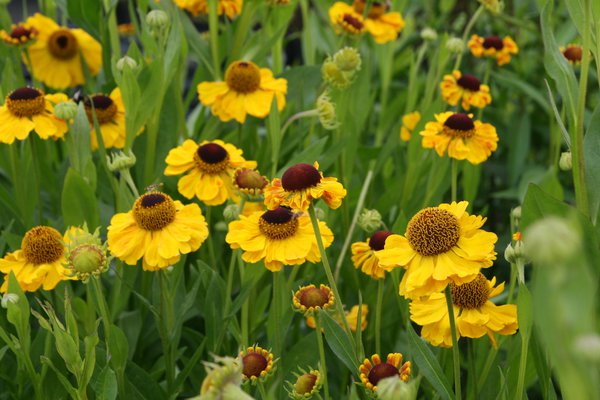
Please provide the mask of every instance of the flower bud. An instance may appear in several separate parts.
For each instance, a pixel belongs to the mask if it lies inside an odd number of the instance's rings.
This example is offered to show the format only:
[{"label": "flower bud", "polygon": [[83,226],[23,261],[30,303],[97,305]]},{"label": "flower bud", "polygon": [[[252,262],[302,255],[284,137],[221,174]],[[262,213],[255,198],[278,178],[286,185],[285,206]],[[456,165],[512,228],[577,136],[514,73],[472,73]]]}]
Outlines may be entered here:
[{"label": "flower bud", "polygon": [[464,41],[461,39],[457,37],[452,37],[447,40],[446,44],[446,48],[452,53],[459,54],[463,52],[465,47]]},{"label": "flower bud", "polygon": [[422,39],[426,41],[432,41],[430,42],[436,41],[438,37],[437,32],[433,29],[429,27],[426,27],[421,30],[420,34]]},{"label": "flower bud", "polygon": [[560,157],[559,164],[559,168],[564,171],[570,171],[572,168],[572,156],[571,152],[562,152]]},{"label": "flower bud", "polygon": [[17,304],[19,300],[19,298],[17,294],[11,293],[6,293],[2,296],[1,303],[2,308],[8,308],[8,304]]},{"label": "flower bud", "polygon": [[66,252],[65,256],[66,260],[65,267],[70,270],[81,281],[86,282],[90,276],[97,276],[108,269],[111,258],[107,256],[107,249],[106,244],[102,244],[99,235],[99,229],[96,229],[93,234],[89,232],[85,224],[82,228],[71,228],[68,233],[68,239],[66,245]]},{"label": "flower bud", "polygon": [[78,111],[78,107],[76,103],[70,100],[56,104],[54,107],[54,115],[58,118],[65,120],[69,120],[73,119],[76,115]]},{"label": "flower bud", "polygon": [[418,390],[419,379],[412,380],[408,383],[403,382],[398,376],[392,376],[379,381],[377,385],[377,398],[381,400],[395,400],[399,399],[406,400],[412,400],[416,399]]},{"label": "flower bud", "polygon": [[167,29],[170,23],[169,15],[165,11],[159,10],[151,10],[146,16],[146,22],[153,34]]},{"label": "flower bud", "polygon": [[522,211],[521,206],[518,206],[511,210],[511,216],[514,220],[516,223],[520,222],[521,216]]},{"label": "flower bud", "polygon": [[260,196],[269,182],[265,176],[261,175],[258,170],[246,168],[242,168],[235,171],[233,179],[234,185],[241,193],[252,196]]},{"label": "flower bud", "polygon": [[357,220],[358,225],[365,231],[368,233],[371,233],[379,229],[382,224],[382,217],[380,213],[376,210],[363,209]]},{"label": "flower bud", "polygon": [[112,172],[117,172],[130,169],[134,166],[136,162],[136,158],[133,152],[129,149],[126,153],[122,151],[113,152],[111,155],[107,155],[107,163],[108,169]]},{"label": "flower bud", "polygon": [[360,70],[362,61],[361,56],[358,50],[354,48],[350,47],[344,47],[344,48],[335,53],[333,57],[333,61],[340,70],[346,72],[351,72],[355,73]]},{"label": "flower bud", "polygon": [[230,204],[225,207],[225,208],[223,212],[223,216],[226,221],[229,222],[233,221],[238,219],[239,217],[240,212],[239,207],[237,204]]},{"label": "flower bud", "polygon": [[340,124],[337,118],[335,104],[331,100],[326,91],[317,98],[317,108],[319,120],[324,129],[329,130],[334,130],[338,128]]},{"label": "flower bud", "polygon": [[315,207],[314,210],[315,210],[315,214],[318,220],[324,220],[325,218],[325,212],[322,208],[318,207]]},{"label": "flower bud", "polygon": [[503,2],[499,0],[479,0],[479,3],[483,5],[486,9],[494,14],[498,14],[499,13],[503,10],[504,6]]},{"label": "flower bud", "polygon": [[133,70],[137,68],[138,67],[138,63],[132,58],[126,55],[125,55],[117,61],[116,66],[117,70],[121,71],[121,72],[126,68],[132,69]]},{"label": "flower bud", "polygon": [[528,227],[524,234],[524,239],[526,254],[534,264],[549,265],[557,265],[568,261],[580,251],[582,244],[581,234],[566,220],[562,218],[551,216],[538,221]]}]

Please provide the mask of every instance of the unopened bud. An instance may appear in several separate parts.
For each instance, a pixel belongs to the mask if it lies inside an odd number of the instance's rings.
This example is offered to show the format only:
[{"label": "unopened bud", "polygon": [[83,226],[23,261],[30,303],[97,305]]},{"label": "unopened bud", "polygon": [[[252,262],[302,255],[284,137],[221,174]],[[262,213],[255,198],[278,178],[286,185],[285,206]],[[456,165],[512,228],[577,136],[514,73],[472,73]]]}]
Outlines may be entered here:
[{"label": "unopened bud", "polygon": [[457,54],[459,54],[463,52],[465,47],[464,41],[461,39],[456,37],[452,37],[447,40],[446,44],[446,48],[451,52]]},{"label": "unopened bud", "polygon": [[122,151],[118,151],[106,156],[108,169],[112,172],[117,172],[130,169],[134,166],[136,162],[136,158],[133,152],[129,149],[126,153]]},{"label": "unopened bud", "polygon": [[377,385],[377,398],[381,400],[396,400],[400,399],[405,400],[412,400],[416,399],[418,390],[419,379],[411,379],[409,383],[404,382],[397,376],[392,376],[379,381]]},{"label": "unopened bud", "polygon": [[382,217],[380,213],[376,210],[363,209],[357,220],[358,225],[365,231],[368,233],[371,233],[379,229],[382,224]]},{"label": "unopened bud", "polygon": [[571,152],[562,152],[560,157],[559,164],[559,168],[564,171],[570,171],[572,168],[572,156]]},{"label": "unopened bud", "polygon": [[54,115],[58,118],[65,120],[69,120],[73,119],[76,115],[78,111],[78,107],[76,103],[70,100],[63,102],[59,103],[54,106]]},{"label": "unopened bud", "polygon": [[233,178],[234,186],[241,192],[248,195],[256,196],[262,194],[269,181],[265,176],[261,175],[259,171],[254,169],[244,168],[236,170]]},{"label": "unopened bud", "polygon": [[340,124],[337,118],[335,104],[331,100],[326,91],[317,98],[317,108],[319,120],[324,129],[329,130],[334,130],[338,128]]},{"label": "unopened bud", "polygon": [[146,16],[146,22],[153,33],[161,31],[167,29],[170,23],[170,20],[168,15],[165,11],[159,10],[151,10]]},{"label": "unopened bud", "polygon": [[426,28],[422,29],[420,34],[422,39],[426,41],[433,41],[437,40],[438,36],[436,31],[433,29],[429,27],[424,27]]},{"label": "unopened bud", "polygon": [[65,256],[66,260],[65,267],[69,269],[81,281],[86,282],[90,276],[97,276],[108,269],[111,258],[107,256],[107,249],[106,244],[102,244],[99,235],[99,229],[96,229],[94,233],[89,232],[85,224],[82,228],[71,228],[68,233],[68,239],[66,245],[66,252]]},{"label": "unopened bud", "polygon": [[14,304],[18,303],[19,299],[18,295],[13,293],[6,293],[2,296],[1,303],[2,308],[8,308],[8,304]]},{"label": "unopened bud", "polygon": [[132,69],[132,70],[137,68],[138,67],[138,63],[132,58],[126,55],[125,55],[117,61],[116,66],[117,70],[121,71],[121,72],[126,68]]},{"label": "unopened bud", "polygon": [[499,0],[479,0],[480,3],[489,11],[495,14],[499,13],[503,10],[504,6],[503,2]]},{"label": "unopened bud", "polygon": [[534,223],[528,228],[524,234],[525,249],[528,256],[534,264],[549,265],[556,265],[566,262],[574,256],[580,251],[582,243],[582,239],[580,234],[577,229],[570,224],[567,220],[557,217],[548,217]]},{"label": "unopened bud", "polygon": [[229,222],[233,221],[238,219],[239,217],[240,212],[239,207],[237,204],[229,204],[231,205],[227,205],[223,211],[223,216],[226,221]]},{"label": "unopened bud", "polygon": [[354,72],[354,73],[359,71],[362,63],[361,56],[358,50],[352,47],[345,47],[334,54],[333,59],[334,62],[341,71],[348,72]]}]

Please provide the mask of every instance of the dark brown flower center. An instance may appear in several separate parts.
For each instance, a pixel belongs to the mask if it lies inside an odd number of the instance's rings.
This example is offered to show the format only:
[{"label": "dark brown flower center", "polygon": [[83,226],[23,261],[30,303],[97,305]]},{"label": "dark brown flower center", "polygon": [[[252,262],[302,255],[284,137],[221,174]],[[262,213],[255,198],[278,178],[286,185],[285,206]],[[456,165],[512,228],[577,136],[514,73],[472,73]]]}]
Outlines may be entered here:
[{"label": "dark brown flower center", "polygon": [[33,228],[26,233],[22,240],[21,249],[27,262],[37,265],[42,264],[48,264],[58,261],[64,254],[65,248],[62,237],[58,231],[53,228],[45,226],[39,226]]},{"label": "dark brown flower center", "polygon": [[480,87],[480,82],[475,76],[468,74],[463,74],[457,81],[458,85],[465,89],[475,92],[479,91]]},{"label": "dark brown flower center", "polygon": [[34,36],[37,34],[37,30],[34,28],[28,28],[22,25],[17,25],[12,31],[10,35],[11,38],[16,39],[22,42],[29,40]]},{"label": "dark brown flower center", "polygon": [[318,378],[317,375],[310,373],[306,373],[300,376],[299,376],[294,386],[294,391],[298,394],[302,395],[311,393],[313,389]]},{"label": "dark brown flower center", "polygon": [[375,386],[377,385],[380,380],[394,376],[398,376],[399,370],[394,366],[388,363],[382,363],[374,366],[369,373],[368,378],[369,382]]},{"label": "dark brown flower center", "polygon": [[[389,8],[389,1],[375,1],[371,3],[371,7],[367,15],[370,19],[376,19],[380,17],[386,13]],[[360,14],[364,14],[364,12],[366,5],[366,0],[354,0],[353,7],[356,12]]]},{"label": "dark brown flower center", "polygon": [[288,238],[294,235],[297,231],[299,223],[297,219],[290,209],[283,207],[279,207],[273,210],[269,210],[262,214],[259,220],[259,230],[268,238],[274,240],[280,240]]},{"label": "dark brown flower center", "polygon": [[288,168],[283,175],[281,180],[284,190],[289,191],[300,191],[317,185],[321,180],[321,175],[317,169],[313,165],[301,163]]},{"label": "dark brown flower center", "polygon": [[159,192],[151,192],[143,195],[137,199],[133,207],[133,215],[136,222],[141,228],[150,231],[155,231],[160,230],[167,226],[174,221],[176,214],[176,209],[173,200],[166,194]]},{"label": "dark brown flower center", "polygon": [[252,93],[259,89],[261,80],[260,70],[257,65],[252,62],[246,61],[238,61],[231,64],[228,68],[225,74],[225,80],[228,86],[233,90],[240,93]]},{"label": "dark brown flower center", "polygon": [[58,29],[49,36],[48,41],[48,48],[50,53],[56,58],[63,60],[67,60],[71,59],[77,55],[79,46],[76,37],[71,33],[69,29]]},{"label": "dark brown flower center", "polygon": [[345,23],[357,31],[361,31],[363,29],[364,25],[359,19],[350,14],[344,14],[342,19],[344,23]]},{"label": "dark brown flower center", "polygon": [[84,99],[84,108],[87,116],[90,123],[93,124],[93,113],[95,112],[99,124],[104,124],[113,121],[115,116],[118,112],[117,107],[113,100],[109,96],[102,94],[96,94]]},{"label": "dark brown flower center", "polygon": [[300,304],[308,308],[314,308],[318,307],[323,308],[324,305],[328,303],[329,299],[329,295],[328,291],[324,288],[309,287],[309,288],[304,289],[300,295]]},{"label": "dark brown flower center", "polygon": [[456,113],[451,116],[445,121],[444,126],[443,133],[448,136],[464,138],[471,138],[475,133],[475,126],[473,121],[467,114],[461,113]]},{"label": "dark brown flower center", "polygon": [[369,245],[373,251],[383,250],[385,246],[385,242],[388,237],[394,233],[385,230],[381,230],[374,233],[371,237],[369,241]]},{"label": "dark brown flower center", "polygon": [[29,87],[22,87],[11,92],[6,99],[6,105],[9,111],[14,115],[20,117],[30,117],[34,115],[41,114],[45,109],[45,99],[43,93],[39,90]]},{"label": "dark brown flower center", "polygon": [[491,36],[484,39],[483,46],[485,49],[489,49],[493,48],[497,50],[502,50],[504,46],[503,41],[500,37],[496,36]]},{"label": "dark brown flower center", "polygon": [[268,360],[262,355],[254,352],[250,352],[243,357],[243,374],[248,378],[253,376],[259,378],[262,371],[266,370],[268,364]]},{"label": "dark brown flower center", "polygon": [[226,170],[229,166],[229,155],[226,149],[222,146],[216,143],[207,143],[199,146],[194,155],[194,159],[198,168],[203,172],[209,174],[217,174]]},{"label": "dark brown flower center", "polygon": [[484,275],[480,273],[473,281],[460,285],[450,284],[451,286],[452,300],[454,305],[463,309],[478,309],[486,303],[489,297],[490,290],[486,279]]},{"label": "dark brown flower center", "polygon": [[456,245],[460,237],[460,226],[458,220],[453,214],[446,210],[436,207],[431,207],[422,210],[415,215],[409,222],[407,228],[406,237],[412,249],[418,253],[425,256],[431,256],[447,252]]},{"label": "dark brown flower center", "polygon": [[581,47],[579,46],[573,45],[569,45],[563,52],[564,57],[568,60],[574,63],[576,62],[580,62],[582,59],[583,51]]}]

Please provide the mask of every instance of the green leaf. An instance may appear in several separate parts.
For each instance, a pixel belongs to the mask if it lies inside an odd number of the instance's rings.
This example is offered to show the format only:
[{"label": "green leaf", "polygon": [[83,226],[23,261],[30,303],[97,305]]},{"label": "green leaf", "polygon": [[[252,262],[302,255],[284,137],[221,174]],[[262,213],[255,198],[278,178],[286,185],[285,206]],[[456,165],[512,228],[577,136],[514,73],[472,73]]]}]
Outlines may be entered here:
[{"label": "green leaf", "polygon": [[325,339],[333,353],[345,364],[352,373],[356,375],[358,370],[358,357],[351,339],[341,326],[327,312],[321,311],[320,314],[321,321],[325,332]]},{"label": "green leaf", "polygon": [[96,400],[115,400],[117,397],[117,391],[118,393],[116,374],[109,366],[105,366],[100,373],[98,377],[94,386],[94,390],[96,394]]},{"label": "green leaf", "polygon": [[99,213],[96,195],[89,183],[73,168],[70,167],[65,177],[61,201],[63,216],[65,225],[81,226],[85,223],[92,230],[99,226]]},{"label": "green leaf", "polygon": [[207,306],[204,311],[204,319],[206,326],[206,335],[208,339],[208,348],[215,352],[215,349],[221,328],[221,319],[223,315],[223,300],[225,296],[225,283],[221,277],[214,270],[205,297],[205,303]]},{"label": "green leaf", "polygon": [[7,319],[8,317],[9,322],[15,326],[22,347],[24,345],[29,347],[30,341],[30,326],[29,322],[30,316],[30,308],[29,303],[15,276],[13,271],[11,271],[8,278],[8,292],[18,296],[18,300],[16,303],[8,302]]},{"label": "green leaf", "polygon": [[522,337],[528,337],[531,333],[533,322],[533,313],[531,299],[531,295],[526,285],[520,285],[519,288],[517,304],[518,308],[518,318],[519,330]]},{"label": "green leaf", "polygon": [[114,325],[112,325],[110,330],[109,341],[108,345],[110,353],[110,365],[118,372],[124,370],[127,363],[129,350],[129,344],[127,338],[125,334],[121,329]]},{"label": "green leaf", "polygon": [[586,185],[589,197],[590,213],[591,220],[595,225],[600,206],[600,105],[598,105],[593,113],[589,123],[589,127],[584,138],[584,143],[583,147],[584,153],[585,173]]}]

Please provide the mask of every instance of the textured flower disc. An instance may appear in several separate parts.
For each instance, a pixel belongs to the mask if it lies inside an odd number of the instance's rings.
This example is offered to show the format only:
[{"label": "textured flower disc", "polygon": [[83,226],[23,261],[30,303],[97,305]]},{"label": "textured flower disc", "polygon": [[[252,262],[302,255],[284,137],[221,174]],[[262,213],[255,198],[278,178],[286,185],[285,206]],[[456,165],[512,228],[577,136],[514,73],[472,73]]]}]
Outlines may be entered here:
[{"label": "textured flower disc", "polygon": [[446,210],[437,207],[425,208],[419,212],[409,221],[406,233],[406,237],[411,247],[418,253],[425,256],[431,256],[447,252],[458,242],[460,235],[460,228],[458,220],[453,214]]},{"label": "textured flower disc", "polygon": [[480,274],[473,281],[459,285],[451,284],[452,300],[453,304],[463,309],[477,309],[483,306],[488,301],[490,290],[484,275]]},{"label": "textured flower disc", "polygon": [[344,28],[350,32],[355,33],[359,33],[363,30],[364,26],[363,22],[362,22],[357,18],[350,14],[346,13],[345,15],[344,13],[342,20]]},{"label": "textured flower disc", "polygon": [[67,29],[59,29],[52,33],[48,40],[48,48],[51,54],[58,59],[67,60],[71,59],[77,56],[79,46],[76,37]]},{"label": "textured flower disc", "polygon": [[285,191],[300,191],[311,187],[315,187],[321,180],[321,175],[317,169],[312,165],[304,163],[300,163],[288,168],[282,176],[281,182]]},{"label": "textured flower disc", "polygon": [[283,207],[279,207],[275,209],[267,211],[260,216],[259,221],[259,230],[268,238],[274,240],[281,240],[293,236],[297,231],[299,223],[297,219],[290,209]]},{"label": "textured flower disc", "polygon": [[21,244],[21,248],[27,262],[34,264],[39,264],[52,263],[58,261],[64,254],[65,249],[62,238],[59,232],[53,228],[45,226],[39,226],[31,229],[24,236]]},{"label": "textured flower disc", "polygon": [[32,39],[36,36],[38,32],[35,28],[28,28],[23,25],[18,25],[13,28],[10,34],[10,38],[14,39],[18,43],[24,43]]},{"label": "textured flower disc", "polygon": [[569,45],[565,50],[564,48],[563,54],[565,58],[573,63],[581,62],[583,53],[583,51],[581,47],[576,45]]},{"label": "textured flower disc", "polygon": [[99,124],[103,124],[109,122],[113,120],[117,112],[117,106],[109,96],[102,94],[97,94],[84,99],[84,106],[86,114],[90,123],[93,123],[93,111],[95,111]]},{"label": "textured flower disc", "polygon": [[503,41],[500,37],[496,36],[491,36],[484,39],[483,46],[485,49],[489,49],[493,48],[498,51],[503,49],[504,45]]},{"label": "textured flower disc", "polygon": [[241,189],[245,189],[254,191],[260,193],[268,185],[268,181],[259,171],[247,168],[244,168],[236,170],[234,177],[235,184]]},{"label": "textured flower disc", "polygon": [[6,106],[11,113],[19,117],[30,117],[42,113],[45,109],[45,99],[42,91],[29,87],[22,87],[11,92],[6,99]]},{"label": "textured flower disc", "polygon": [[194,155],[194,160],[198,168],[203,172],[209,174],[217,174],[227,169],[229,165],[229,155],[226,149],[222,146],[216,143],[207,143],[199,146]]},{"label": "textured flower disc", "polygon": [[388,363],[382,363],[374,366],[369,373],[368,378],[369,382],[375,386],[377,385],[380,380],[398,375],[399,370],[394,366]]},{"label": "textured flower disc", "polygon": [[473,121],[467,114],[461,113],[455,113],[446,120],[444,124],[444,134],[454,137],[466,138],[470,138],[474,136],[475,132],[475,126]]},{"label": "textured flower disc", "polygon": [[294,386],[294,391],[298,394],[302,395],[311,393],[315,385],[318,378],[317,374],[310,373],[306,373],[298,377],[298,378]]},{"label": "textured flower disc", "polygon": [[242,357],[243,365],[243,374],[248,378],[253,376],[259,378],[262,371],[265,371],[268,365],[268,360],[261,354],[255,352],[251,352]]},{"label": "textured flower disc", "polygon": [[479,91],[481,84],[479,80],[475,76],[468,74],[464,74],[457,80],[457,84],[463,88],[464,89],[469,90],[475,92]]},{"label": "textured flower disc", "polygon": [[154,231],[162,229],[171,223],[175,219],[176,213],[175,205],[170,196],[160,192],[151,192],[143,195],[137,199],[133,207],[133,215],[136,222],[141,228],[150,231]]},{"label": "textured flower disc", "polygon": [[238,61],[231,64],[228,68],[225,74],[225,80],[228,86],[233,90],[240,93],[252,93],[259,89],[261,80],[260,70],[257,65],[252,62],[246,61]]},{"label": "textured flower disc", "polygon": [[391,232],[386,230],[382,230],[374,233],[371,237],[369,241],[369,245],[371,249],[375,251],[382,250],[383,250],[385,246],[385,242],[388,237],[394,233]]},{"label": "textured flower disc", "polygon": [[323,308],[325,304],[327,304],[329,300],[329,293],[327,288],[308,287],[303,290],[300,295],[300,304],[308,308],[314,308],[318,307]]}]

